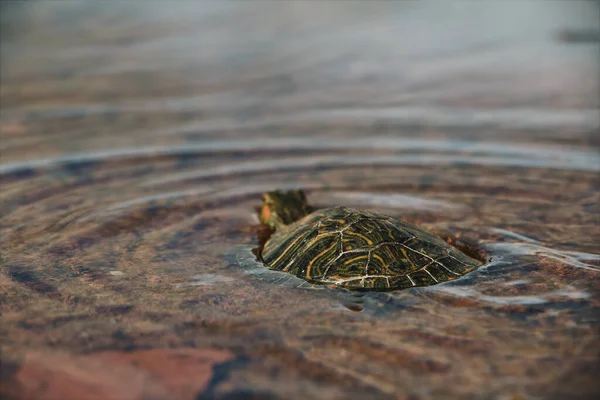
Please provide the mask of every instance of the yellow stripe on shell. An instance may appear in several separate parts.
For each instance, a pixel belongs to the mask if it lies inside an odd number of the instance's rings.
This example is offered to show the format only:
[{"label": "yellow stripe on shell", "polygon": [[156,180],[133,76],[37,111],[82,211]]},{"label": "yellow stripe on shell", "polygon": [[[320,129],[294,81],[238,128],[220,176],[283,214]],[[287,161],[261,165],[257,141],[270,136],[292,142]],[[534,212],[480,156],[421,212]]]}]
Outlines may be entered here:
[{"label": "yellow stripe on shell", "polygon": [[343,264],[346,265],[350,264],[352,262],[356,261],[358,259],[368,257],[368,255],[366,254],[361,254],[363,255],[356,256],[345,261],[344,262]]},{"label": "yellow stripe on shell", "polygon": [[408,256],[405,249],[401,247],[400,248],[401,252],[403,253],[406,259],[410,264],[413,269],[414,270],[418,270],[418,269],[414,264],[410,258]]},{"label": "yellow stripe on shell", "polygon": [[295,240],[285,248],[285,250],[274,260],[268,263],[271,267],[272,266],[278,263],[282,257],[284,257],[290,250],[294,248],[297,242],[305,238],[306,234],[299,234]]},{"label": "yellow stripe on shell", "polygon": [[357,232],[354,232],[344,231],[344,235],[347,236],[354,236],[358,237],[362,239],[369,245],[373,245],[373,241],[364,235],[361,234]]},{"label": "yellow stripe on shell", "polygon": [[312,266],[316,260],[317,260],[335,247],[337,246],[337,242],[333,242],[333,244],[332,245],[321,252],[311,260],[307,267],[306,274],[306,278],[310,280],[310,273]]}]

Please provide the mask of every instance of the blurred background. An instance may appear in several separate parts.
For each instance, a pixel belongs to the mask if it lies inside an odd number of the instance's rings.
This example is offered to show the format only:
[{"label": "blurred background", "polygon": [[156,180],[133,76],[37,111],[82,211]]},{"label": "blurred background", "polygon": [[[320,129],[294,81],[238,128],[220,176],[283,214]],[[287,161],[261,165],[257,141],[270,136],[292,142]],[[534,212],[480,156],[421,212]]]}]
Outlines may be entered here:
[{"label": "blurred background", "polygon": [[[598,204],[600,73],[600,7],[597,1],[219,1],[1,1],[0,5],[0,182],[1,186],[0,263],[2,351],[7,364],[4,394],[30,399],[38,386],[59,398],[138,398],[152,392],[156,398],[368,398],[593,398],[598,394],[599,229]],[[303,188],[316,208],[343,205],[385,212],[449,237],[461,237],[490,255],[490,264],[461,281],[389,294],[367,294],[363,312],[348,311],[332,294],[292,289],[251,277],[237,262],[256,242],[256,212],[262,192],[282,188]],[[81,386],[72,371],[104,378]],[[194,369],[180,360],[182,354],[203,368]],[[112,373],[127,367],[132,375]]]}]

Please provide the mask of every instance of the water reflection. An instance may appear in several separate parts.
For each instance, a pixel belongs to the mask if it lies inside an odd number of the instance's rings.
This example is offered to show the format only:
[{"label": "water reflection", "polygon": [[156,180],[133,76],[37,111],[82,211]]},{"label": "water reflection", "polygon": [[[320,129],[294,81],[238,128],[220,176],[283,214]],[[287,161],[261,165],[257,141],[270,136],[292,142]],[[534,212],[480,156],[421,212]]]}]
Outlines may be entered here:
[{"label": "water reflection", "polygon": [[[247,156],[257,153],[271,152],[275,155],[290,152],[294,154],[303,153],[312,157],[305,159],[299,159],[279,158],[255,161],[251,163],[238,163],[231,166],[210,166],[206,172],[190,173],[174,179],[211,177],[244,171],[250,174],[271,169],[296,169],[306,165],[306,167],[391,164],[391,165],[449,163],[502,165],[518,167],[552,167],[566,169],[583,169],[596,171],[600,168],[599,153],[593,150],[551,146],[541,146],[529,147],[500,143],[457,140],[450,141],[430,140],[416,140],[397,138],[371,136],[367,138],[353,138],[349,140],[311,140],[296,138],[256,138],[252,140],[210,141],[199,143],[190,143],[184,146],[172,146],[133,148],[71,155],[65,157],[34,160],[23,163],[10,163],[1,165],[0,174],[20,173],[33,169],[44,169],[61,167],[74,168],[100,162],[121,162],[125,161],[140,162],[159,157],[189,157],[214,156],[220,153],[225,156],[237,153]],[[408,154],[393,156],[383,155],[368,157],[358,155],[317,157],[313,152],[326,151],[352,151],[365,153],[385,150],[399,152]],[[460,153],[460,155],[428,155],[423,152],[439,152]]]}]

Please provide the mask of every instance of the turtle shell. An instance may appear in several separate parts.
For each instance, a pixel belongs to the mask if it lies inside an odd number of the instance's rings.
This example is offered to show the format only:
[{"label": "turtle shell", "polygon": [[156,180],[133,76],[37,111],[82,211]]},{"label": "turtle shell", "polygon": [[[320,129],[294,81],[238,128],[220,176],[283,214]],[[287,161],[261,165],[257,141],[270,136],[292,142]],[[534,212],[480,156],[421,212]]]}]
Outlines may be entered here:
[{"label": "turtle shell", "polygon": [[270,269],[288,272],[312,283],[335,284],[349,289],[370,290],[388,290],[430,285],[455,279],[477,268],[482,263],[467,256],[435,235],[415,226],[386,215],[341,207],[317,211],[275,232],[262,249],[261,259]]}]

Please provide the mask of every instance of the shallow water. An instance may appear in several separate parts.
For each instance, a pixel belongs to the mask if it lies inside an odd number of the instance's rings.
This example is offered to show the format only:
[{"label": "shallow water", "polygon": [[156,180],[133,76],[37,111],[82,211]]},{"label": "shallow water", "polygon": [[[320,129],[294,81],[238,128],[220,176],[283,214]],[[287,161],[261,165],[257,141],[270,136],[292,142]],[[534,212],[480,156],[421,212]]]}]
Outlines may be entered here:
[{"label": "shallow water", "polygon": [[[519,8],[500,2],[283,3],[141,2],[34,2],[2,4],[1,111],[1,325],[2,351],[7,359],[19,360],[29,351],[80,354],[172,348],[216,348],[233,352],[235,360],[215,366],[210,383],[190,397],[171,393],[172,398],[474,398],[592,398],[599,394],[600,237],[598,185],[599,74],[597,41],[562,40],[561,32],[595,32],[599,23],[596,2],[519,2]],[[429,287],[362,295],[359,307],[349,306],[336,291],[299,288],[261,278],[237,263],[257,242],[257,208],[262,192],[278,188],[303,188],[316,208],[342,205],[387,213],[424,227],[457,244],[480,250],[490,261],[462,279]],[[24,398],[7,377],[9,392]]]}]

